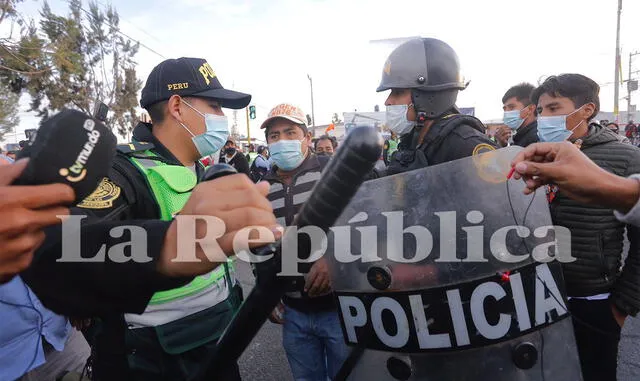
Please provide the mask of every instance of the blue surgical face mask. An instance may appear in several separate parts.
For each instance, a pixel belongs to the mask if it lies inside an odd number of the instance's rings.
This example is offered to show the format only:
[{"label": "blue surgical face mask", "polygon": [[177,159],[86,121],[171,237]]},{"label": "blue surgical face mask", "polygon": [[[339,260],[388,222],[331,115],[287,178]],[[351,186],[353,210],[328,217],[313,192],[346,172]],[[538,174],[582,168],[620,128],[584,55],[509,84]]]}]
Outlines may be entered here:
[{"label": "blue surgical face mask", "polygon": [[503,120],[504,124],[508,126],[512,131],[516,131],[523,124],[524,120],[523,118],[520,118],[520,113],[521,115],[522,110],[514,110],[512,111],[505,111],[504,114]]},{"label": "blue surgical face mask", "polygon": [[277,167],[285,171],[290,171],[300,166],[304,160],[304,156],[302,152],[302,142],[299,140],[284,140],[284,139],[268,145],[271,159]]},{"label": "blue surgical face mask", "polygon": [[413,121],[409,121],[407,117],[408,108],[413,106],[412,105],[408,105],[394,105],[386,106],[386,123],[387,127],[397,135],[400,136],[404,135],[408,133],[412,130],[416,123]]},{"label": "blue surgical face mask", "polygon": [[580,108],[567,115],[549,116],[538,116],[537,121],[537,133],[541,142],[559,142],[567,140],[572,135],[573,131],[583,123],[583,120],[570,130],[567,130],[566,121],[569,116],[577,112]]},{"label": "blue surgical face mask", "polygon": [[206,129],[204,133],[196,136],[183,123],[179,123],[192,135],[192,140],[201,157],[204,157],[212,154],[218,151],[223,147],[227,140],[229,135],[228,126],[228,120],[226,116],[221,116],[213,114],[204,114],[183,100],[182,102],[204,118]]}]

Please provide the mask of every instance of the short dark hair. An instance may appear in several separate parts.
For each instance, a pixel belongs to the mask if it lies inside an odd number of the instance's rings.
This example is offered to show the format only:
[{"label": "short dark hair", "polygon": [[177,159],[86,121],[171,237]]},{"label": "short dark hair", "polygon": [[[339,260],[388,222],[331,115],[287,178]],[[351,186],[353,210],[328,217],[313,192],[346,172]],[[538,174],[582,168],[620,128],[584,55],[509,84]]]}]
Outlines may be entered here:
[{"label": "short dark hair", "polygon": [[234,141],[229,139],[230,140],[227,140],[224,146],[234,145],[235,147],[235,143]]},{"label": "short dark hair", "polygon": [[337,148],[338,144],[336,138],[331,136],[326,135],[322,135],[315,140],[314,145],[314,150],[316,150],[318,145],[319,141],[324,140],[329,140],[331,143],[334,150]]},{"label": "short dark hair", "polygon": [[164,122],[165,118],[165,110],[169,101],[160,101],[162,102],[155,103],[147,107],[147,111],[150,117],[153,124],[159,124]]},{"label": "short dark hair", "polygon": [[[168,100],[164,100],[150,105],[148,105],[146,109],[150,117],[153,124],[159,124],[164,122],[165,118],[165,113],[168,102]],[[187,97],[186,96],[181,98],[190,101],[195,97],[191,96]]]},{"label": "short dark hair", "polygon": [[528,83],[523,82],[510,88],[504,95],[502,99],[503,104],[507,102],[511,98],[515,97],[517,101],[522,103],[526,107],[532,104],[531,99],[531,94],[535,87]]},{"label": "short dark hair", "polygon": [[598,113],[600,109],[599,93],[600,87],[595,81],[581,74],[560,74],[562,75],[548,77],[539,87],[534,90],[531,96],[533,103],[537,105],[540,97],[544,94],[548,94],[554,97],[565,97],[570,99],[573,103],[576,109],[588,103],[593,103],[595,106],[595,110],[588,120],[593,119]]}]

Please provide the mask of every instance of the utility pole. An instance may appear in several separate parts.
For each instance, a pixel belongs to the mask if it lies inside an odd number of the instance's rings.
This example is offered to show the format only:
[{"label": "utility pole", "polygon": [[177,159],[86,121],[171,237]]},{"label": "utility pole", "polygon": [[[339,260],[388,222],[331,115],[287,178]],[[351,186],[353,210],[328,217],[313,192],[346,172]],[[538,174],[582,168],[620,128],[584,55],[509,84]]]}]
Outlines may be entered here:
[{"label": "utility pole", "polygon": [[237,128],[238,122],[238,110],[234,110],[233,113],[233,125],[231,125],[235,128]]},{"label": "utility pole", "polygon": [[631,95],[632,91],[638,90],[638,82],[633,80],[632,79],[632,60],[635,55],[640,55],[640,52],[633,52],[629,54],[629,72],[627,82],[627,90],[628,94],[627,99],[627,122],[632,119],[631,114],[632,114],[631,107]]},{"label": "utility pole", "polygon": [[246,111],[246,115],[247,133],[247,139],[248,145],[251,144],[250,131],[250,120],[249,111],[249,107],[248,105],[245,109]]},{"label": "utility pole", "polygon": [[311,98],[312,118],[312,136],[315,137],[315,122],[314,105],[313,86],[312,77],[308,74],[307,74],[310,84]]},{"label": "utility pole", "polygon": [[615,75],[614,86],[614,116],[615,122],[619,122],[619,103],[620,69],[621,65],[620,48],[620,28],[622,5],[622,0],[618,0],[617,20],[616,41]]}]

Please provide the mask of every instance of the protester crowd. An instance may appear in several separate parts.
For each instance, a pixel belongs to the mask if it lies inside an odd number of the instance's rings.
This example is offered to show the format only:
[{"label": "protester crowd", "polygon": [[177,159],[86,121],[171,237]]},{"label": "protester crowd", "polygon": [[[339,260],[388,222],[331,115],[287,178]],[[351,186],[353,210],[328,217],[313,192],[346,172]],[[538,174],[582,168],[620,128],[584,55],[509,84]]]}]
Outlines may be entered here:
[{"label": "protester crowd", "polygon": [[[249,146],[246,154],[229,137],[228,122],[222,108],[240,109],[249,105],[251,95],[224,89],[204,58],[167,59],[153,69],[142,92],[141,106],[148,111],[152,121],[135,126],[132,143],[119,146],[112,170],[92,195],[77,205],[69,205],[74,193],[65,185],[19,186],[11,185],[24,169],[26,161],[8,162],[0,170],[0,310],[0,380],[52,380],[75,375],[94,380],[187,380],[207,366],[205,360],[216,348],[216,342],[240,305],[243,296],[235,275],[233,233],[245,226],[262,226],[278,235],[279,227],[290,226],[327,166],[341,147],[333,136],[312,137],[304,111],[292,104],[275,104],[261,126],[266,146]],[[458,92],[467,86],[459,81],[457,55],[446,43],[433,39],[416,39],[400,46],[389,56],[378,91],[390,91],[385,105],[391,138],[384,142],[383,157],[387,169],[370,174],[370,180],[513,146],[524,147],[514,161],[515,179],[526,182],[526,191],[544,190],[554,224],[570,228],[575,262],[562,264],[584,380],[615,381],[619,337],[626,318],[640,311],[640,183],[640,153],[637,128],[632,121],[626,126],[595,120],[600,108],[599,87],[594,80],[579,74],[551,75],[537,87],[523,82],[503,91],[504,124],[491,140],[482,123],[474,117],[461,115],[455,104]],[[301,267],[306,283],[297,291],[287,293],[268,320],[283,325],[282,343],[295,380],[333,380],[348,355],[325,258]],[[154,232],[147,247],[149,263],[56,263],[62,252],[60,214],[88,216],[82,227],[82,251],[91,254],[122,244],[108,229],[135,224]],[[229,233],[220,238],[220,247],[229,260],[213,263],[200,248],[196,253],[203,263],[183,263],[170,260],[176,257],[176,215],[216,215],[226,223]],[[213,157],[239,172],[213,181],[199,182]],[[217,380],[239,380],[237,364]],[[415,62],[415,49],[423,49],[427,62]],[[631,243],[624,265],[622,260],[625,235]]]}]

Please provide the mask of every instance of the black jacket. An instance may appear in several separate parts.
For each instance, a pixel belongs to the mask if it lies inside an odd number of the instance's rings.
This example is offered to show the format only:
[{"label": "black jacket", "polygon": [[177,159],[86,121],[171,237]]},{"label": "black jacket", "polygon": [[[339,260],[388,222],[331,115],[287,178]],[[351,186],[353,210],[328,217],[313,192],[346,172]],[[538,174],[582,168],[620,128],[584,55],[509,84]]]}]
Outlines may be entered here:
[{"label": "black jacket", "polygon": [[412,132],[402,137],[398,146],[398,150],[392,157],[386,173],[388,175],[404,172],[452,161],[493,150],[497,148],[496,144],[485,135],[485,126],[477,119],[470,116],[452,113],[444,116],[432,125],[420,145],[418,139],[420,128],[414,128]]},{"label": "black jacket", "polygon": [[535,121],[530,124],[526,126],[523,126],[518,129],[516,133],[513,137],[514,144],[522,147],[526,147],[531,144],[538,142],[539,140],[537,133],[537,121]]},{"label": "black jacket", "polygon": [[[250,168],[247,160],[245,155],[239,152],[237,152],[234,156],[227,164],[228,164],[232,166],[236,169],[238,173],[245,173],[248,177],[250,174]],[[225,163],[226,161],[226,156],[225,158]]]},{"label": "black jacket", "polygon": [[[612,302],[622,311],[635,316],[640,308],[640,228],[618,222],[611,209],[586,205],[570,199],[559,190],[550,206],[552,218],[555,225],[567,227],[571,232],[571,242],[572,254],[577,260],[563,265],[568,296],[587,296],[610,292]],[[581,149],[588,157],[605,170],[624,177],[640,172],[640,148],[619,142],[613,131],[592,123],[588,134],[583,140]],[[625,227],[631,244],[625,266],[621,269],[621,265]]]}]

